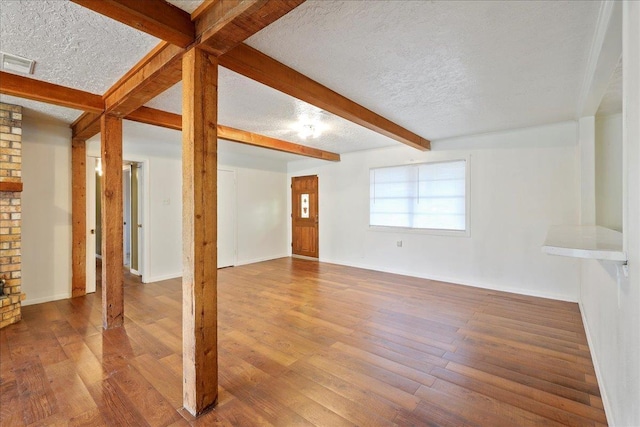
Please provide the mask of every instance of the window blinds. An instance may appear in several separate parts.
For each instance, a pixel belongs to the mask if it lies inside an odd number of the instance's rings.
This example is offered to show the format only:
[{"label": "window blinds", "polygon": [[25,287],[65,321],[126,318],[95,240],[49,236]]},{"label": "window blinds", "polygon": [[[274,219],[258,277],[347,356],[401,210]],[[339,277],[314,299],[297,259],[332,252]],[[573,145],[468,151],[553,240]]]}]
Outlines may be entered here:
[{"label": "window blinds", "polygon": [[370,169],[370,226],[376,226],[465,231],[466,227],[466,160],[458,160],[443,162],[416,164],[400,166]]}]

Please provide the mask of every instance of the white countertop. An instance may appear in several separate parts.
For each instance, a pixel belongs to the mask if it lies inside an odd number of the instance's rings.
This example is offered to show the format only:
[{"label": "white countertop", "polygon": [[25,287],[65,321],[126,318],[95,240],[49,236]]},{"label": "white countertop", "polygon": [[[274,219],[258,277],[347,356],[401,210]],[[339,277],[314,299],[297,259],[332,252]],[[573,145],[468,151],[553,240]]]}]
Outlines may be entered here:
[{"label": "white countertop", "polygon": [[623,250],[623,244],[622,233],[599,226],[553,226],[549,228],[546,239],[541,250],[547,254],[581,258],[605,260],[620,262],[627,262],[627,257]]}]

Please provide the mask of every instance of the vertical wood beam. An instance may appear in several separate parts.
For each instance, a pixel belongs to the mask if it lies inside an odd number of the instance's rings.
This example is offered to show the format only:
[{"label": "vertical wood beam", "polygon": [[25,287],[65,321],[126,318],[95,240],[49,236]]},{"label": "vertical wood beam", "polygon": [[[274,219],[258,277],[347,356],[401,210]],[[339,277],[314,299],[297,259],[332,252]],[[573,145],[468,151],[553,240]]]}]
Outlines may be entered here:
[{"label": "vertical wood beam", "polygon": [[183,336],[183,405],[192,415],[197,415],[216,403],[218,392],[217,335],[217,59],[198,48],[193,48],[183,56],[183,114],[182,118],[183,140]]},{"label": "vertical wood beam", "polygon": [[123,197],[122,170],[123,159],[122,150],[122,119],[106,114],[101,117],[101,153],[103,173],[101,182],[102,222],[102,306],[103,327],[107,329],[122,326],[124,317],[123,294]]},{"label": "vertical wood beam", "polygon": [[74,138],[72,140],[72,253],[72,298],[76,297],[86,295],[86,141],[82,139]]}]

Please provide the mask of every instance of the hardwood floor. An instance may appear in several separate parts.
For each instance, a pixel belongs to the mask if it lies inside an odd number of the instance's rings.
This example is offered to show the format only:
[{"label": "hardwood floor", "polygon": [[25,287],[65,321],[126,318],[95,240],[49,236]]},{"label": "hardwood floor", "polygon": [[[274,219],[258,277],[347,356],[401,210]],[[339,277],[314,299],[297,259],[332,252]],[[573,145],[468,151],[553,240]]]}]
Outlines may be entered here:
[{"label": "hardwood floor", "polygon": [[24,307],[23,321],[0,331],[0,422],[2,426],[40,425],[179,426],[197,425],[366,426],[462,426],[523,426],[556,425],[589,426],[607,424],[578,308],[575,304],[472,288],[322,263],[287,258],[250,265],[219,270],[219,349],[220,389],[218,407],[195,420],[181,408],[181,283],[178,279],[144,285],[126,276],[124,328],[102,331],[100,294]]}]

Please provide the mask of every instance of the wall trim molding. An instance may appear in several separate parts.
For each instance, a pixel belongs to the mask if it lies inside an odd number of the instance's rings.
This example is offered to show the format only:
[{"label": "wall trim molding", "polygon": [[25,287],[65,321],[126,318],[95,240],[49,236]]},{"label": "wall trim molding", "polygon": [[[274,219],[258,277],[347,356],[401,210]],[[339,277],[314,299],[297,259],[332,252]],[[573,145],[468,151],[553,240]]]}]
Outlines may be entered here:
[{"label": "wall trim molding", "polygon": [[575,303],[579,302],[577,296],[573,296],[565,294],[555,294],[543,292],[527,291],[520,289],[511,288],[507,287],[503,288],[487,283],[476,281],[461,281],[457,278],[451,277],[432,275],[417,274],[414,272],[406,271],[401,269],[383,268],[372,266],[362,263],[354,263],[338,261],[320,257],[320,262],[335,264],[375,271],[401,275],[435,281],[449,283],[455,285],[467,286],[495,291],[512,293],[520,295],[536,297]]},{"label": "wall trim molding", "polygon": [[594,351],[595,347],[591,337],[591,334],[582,301],[579,301],[578,303],[588,345],[594,368],[605,413],[608,423],[613,426],[613,420],[614,420],[612,407],[604,386],[604,378],[600,368],[600,364],[598,360],[596,352]]},{"label": "wall trim molding", "polygon": [[71,292],[57,294],[45,297],[37,298],[28,298],[22,302],[22,306],[26,306],[39,304],[49,302],[65,299],[71,299]]},{"label": "wall trim molding", "polygon": [[174,279],[182,277],[183,273],[181,270],[180,272],[154,276],[143,277],[142,283],[152,283],[167,280]]},{"label": "wall trim molding", "polygon": [[236,264],[234,265],[239,266],[257,263],[282,258],[286,258],[290,256],[289,254],[276,254],[278,255],[274,255],[265,257],[256,258],[245,260],[237,260]]},{"label": "wall trim molding", "polygon": [[587,64],[582,82],[579,89],[579,96],[576,108],[576,119],[585,116],[590,116],[595,114],[608,85],[609,80],[619,60],[622,50],[621,25],[621,4],[615,1],[602,1],[600,6],[595,31],[591,43]]}]

